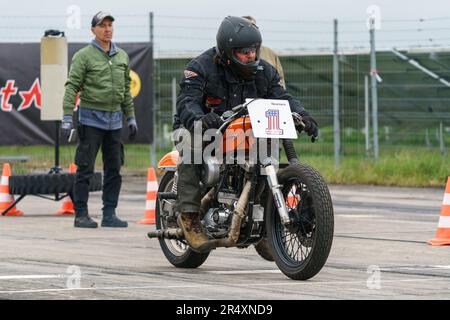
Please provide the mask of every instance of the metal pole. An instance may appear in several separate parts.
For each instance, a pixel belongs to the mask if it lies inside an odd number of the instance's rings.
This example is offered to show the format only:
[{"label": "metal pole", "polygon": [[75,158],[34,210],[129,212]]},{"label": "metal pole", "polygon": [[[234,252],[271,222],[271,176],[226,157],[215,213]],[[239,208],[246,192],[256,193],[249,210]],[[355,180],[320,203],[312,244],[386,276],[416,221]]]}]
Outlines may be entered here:
[{"label": "metal pole", "polygon": [[149,12],[149,25],[151,53],[151,59],[150,63],[152,64],[151,70],[152,70],[150,77],[150,93],[152,104],[152,124],[151,122],[152,130],[152,142],[150,146],[150,164],[154,169],[156,165],[156,147],[155,149],[156,141],[156,110],[155,95],[154,88],[155,82],[154,84],[155,79],[154,72],[155,72],[154,67],[154,36],[153,38],[154,32],[153,23],[154,21],[153,16],[153,12]]},{"label": "metal pole", "polygon": [[61,170],[60,165],[60,121],[55,121],[55,153],[54,155],[55,159],[55,163],[54,167],[50,170],[50,173],[60,173]]},{"label": "metal pole", "polygon": [[333,113],[334,135],[334,151],[335,165],[335,169],[338,169],[340,164],[340,155],[341,145],[340,136],[339,101],[339,78],[338,43],[338,20],[334,18],[334,44],[333,67]]},{"label": "metal pole", "polygon": [[376,60],[375,37],[375,19],[370,17],[370,44],[371,48],[370,63],[371,84],[372,104],[372,110],[373,132],[374,161],[378,160],[379,153],[378,136],[378,110],[377,87],[377,73]]},{"label": "metal pole", "polygon": [[177,94],[176,87],[177,83],[176,82],[176,77],[172,78],[171,86],[172,90],[171,89],[172,97],[172,115],[173,117],[176,113],[176,104]]},{"label": "metal pole", "polygon": [[370,134],[369,107],[369,80],[367,75],[365,75],[364,80],[364,84],[365,84],[364,88],[364,92],[365,112],[365,141],[366,157],[369,158],[370,156],[370,139],[369,134]]}]

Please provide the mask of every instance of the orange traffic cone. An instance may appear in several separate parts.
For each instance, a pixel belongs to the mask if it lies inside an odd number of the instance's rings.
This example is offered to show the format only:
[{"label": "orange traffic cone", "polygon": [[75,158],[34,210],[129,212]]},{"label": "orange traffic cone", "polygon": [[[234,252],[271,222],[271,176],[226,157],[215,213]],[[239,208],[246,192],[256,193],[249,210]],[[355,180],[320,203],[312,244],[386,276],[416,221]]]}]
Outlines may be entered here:
[{"label": "orange traffic cone", "polygon": [[[14,201],[14,197],[9,192],[9,178],[11,175],[11,169],[9,163],[5,163],[3,168],[0,185],[0,212],[2,212],[11,205]],[[13,206],[6,214],[6,216],[17,216],[24,215],[22,211],[16,209],[16,206]]]},{"label": "orange traffic cone", "polygon": [[155,170],[152,166],[148,170],[147,186],[146,201],[146,206],[145,211],[144,218],[136,223],[140,224],[156,224],[155,217],[155,211],[157,194],[158,186]]},{"label": "orange traffic cone", "polygon": [[444,195],[443,203],[440,216],[438,228],[434,239],[428,241],[428,244],[436,246],[443,245],[450,245],[450,176],[448,178]]},{"label": "orange traffic cone", "polygon": [[[75,214],[73,203],[70,197],[66,197],[66,198],[63,203],[61,208],[56,214],[58,215]],[[71,163],[69,167],[69,173],[72,174],[76,173],[77,168],[75,164],[73,163]]]}]

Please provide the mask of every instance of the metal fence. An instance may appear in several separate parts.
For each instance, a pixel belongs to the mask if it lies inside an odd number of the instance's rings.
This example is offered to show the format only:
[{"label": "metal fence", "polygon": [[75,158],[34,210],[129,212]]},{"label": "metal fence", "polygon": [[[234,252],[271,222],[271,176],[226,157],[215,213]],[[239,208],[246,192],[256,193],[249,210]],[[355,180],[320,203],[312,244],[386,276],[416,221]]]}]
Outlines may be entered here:
[{"label": "metal fence", "polygon": [[[399,148],[424,148],[437,152],[446,153],[450,144],[450,84],[445,81],[450,81],[450,40],[447,27],[450,17],[409,20],[381,20],[381,25],[375,32],[375,41],[378,78],[378,120],[380,153],[394,151]],[[334,22],[319,20],[283,20],[256,18],[263,35],[264,43],[279,53],[285,74],[288,91],[302,102],[305,107],[316,117],[321,128],[319,144],[314,145],[302,143],[303,150],[332,157],[334,153],[333,68]],[[179,89],[178,84],[188,61],[203,51],[215,45],[215,34],[223,17],[196,17],[168,16],[155,14],[153,22],[154,29],[155,67],[156,159],[172,147],[170,137],[174,100]],[[371,107],[370,82],[365,79],[370,76],[370,50],[369,31],[366,20],[355,21],[339,21],[337,31],[338,84],[339,102],[340,145],[339,156],[369,156],[373,154],[373,136],[370,130],[367,135],[366,122],[372,127],[372,116],[366,107]],[[75,8],[64,16],[0,17],[0,41],[39,41],[43,30],[51,28],[65,30],[69,42],[88,42],[91,38],[89,27],[90,15],[78,13]],[[150,21],[149,14],[132,15],[116,15],[114,40],[118,42],[139,41],[150,42]],[[126,145],[128,160],[124,170],[144,172],[149,163],[151,149],[146,145]],[[67,166],[73,159],[74,147],[62,148],[62,166]],[[47,152],[36,149],[32,157],[39,159],[41,164],[53,160]],[[300,142],[307,142],[306,138],[300,138]]]}]

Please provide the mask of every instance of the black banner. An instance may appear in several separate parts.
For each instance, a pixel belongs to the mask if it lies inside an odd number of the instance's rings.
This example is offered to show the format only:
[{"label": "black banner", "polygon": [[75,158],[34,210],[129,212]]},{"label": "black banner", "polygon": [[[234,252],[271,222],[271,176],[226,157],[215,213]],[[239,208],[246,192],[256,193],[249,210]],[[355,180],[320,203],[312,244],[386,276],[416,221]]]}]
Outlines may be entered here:
[{"label": "black banner", "polygon": [[[41,96],[40,81],[40,43],[0,43],[0,145],[25,145],[54,144],[55,136],[55,121],[40,121]],[[151,61],[151,47],[146,43],[119,43],[118,46],[126,51],[130,58],[130,68],[135,73],[132,78],[132,90],[134,97],[135,112],[139,130],[139,134],[135,142],[142,143],[152,143],[152,112],[151,81],[151,77],[153,65]],[[69,54],[69,65],[74,53],[87,44],[71,43],[68,48]],[[124,129],[122,133],[123,140],[127,143],[128,131],[124,122]]]}]

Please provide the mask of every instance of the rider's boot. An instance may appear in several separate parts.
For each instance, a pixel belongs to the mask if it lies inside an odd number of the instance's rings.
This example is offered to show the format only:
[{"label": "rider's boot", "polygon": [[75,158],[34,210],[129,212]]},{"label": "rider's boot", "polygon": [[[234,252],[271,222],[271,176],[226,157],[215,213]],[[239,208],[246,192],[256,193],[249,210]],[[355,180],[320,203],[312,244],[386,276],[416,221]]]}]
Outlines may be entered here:
[{"label": "rider's boot", "polygon": [[177,221],[182,230],[183,230],[184,236],[187,241],[192,249],[193,250],[199,252],[203,252],[208,251],[209,247],[208,242],[208,236],[206,235],[206,231],[201,222],[200,212],[182,212],[178,217]]}]

